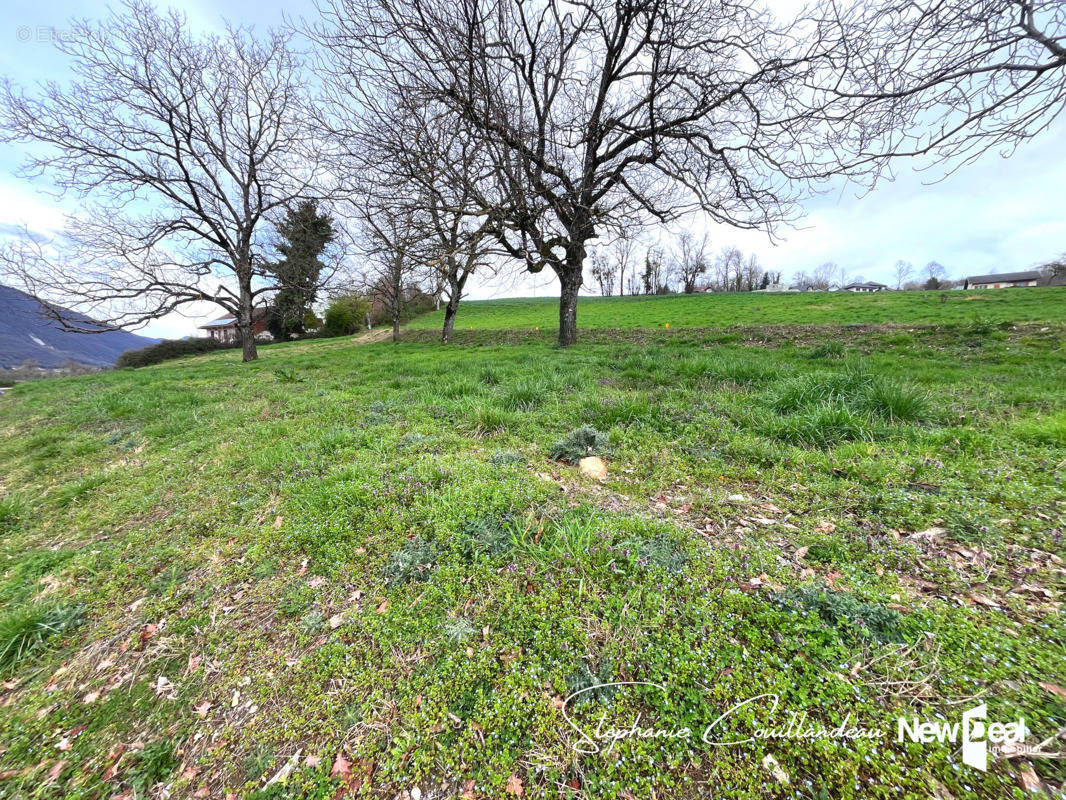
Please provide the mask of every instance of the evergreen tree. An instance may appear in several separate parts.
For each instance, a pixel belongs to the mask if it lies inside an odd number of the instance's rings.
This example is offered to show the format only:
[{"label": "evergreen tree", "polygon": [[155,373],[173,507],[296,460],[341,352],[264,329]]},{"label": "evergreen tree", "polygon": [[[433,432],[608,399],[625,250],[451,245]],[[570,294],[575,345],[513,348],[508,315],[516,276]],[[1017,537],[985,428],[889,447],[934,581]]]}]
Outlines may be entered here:
[{"label": "evergreen tree", "polygon": [[294,334],[299,335],[304,333],[307,316],[315,298],[323,265],[320,257],[335,235],[332,217],[319,212],[314,200],[305,200],[294,209],[289,209],[277,228],[281,241],[275,246],[283,258],[271,266],[271,270],[277,277],[281,288],[275,296],[271,313],[268,319],[268,327],[275,339],[284,340]]}]

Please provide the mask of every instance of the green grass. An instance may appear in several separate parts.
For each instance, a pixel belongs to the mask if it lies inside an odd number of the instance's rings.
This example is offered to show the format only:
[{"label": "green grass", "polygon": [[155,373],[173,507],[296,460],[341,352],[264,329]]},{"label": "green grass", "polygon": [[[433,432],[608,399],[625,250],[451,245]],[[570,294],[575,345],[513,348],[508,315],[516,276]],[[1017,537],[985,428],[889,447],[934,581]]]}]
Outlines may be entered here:
[{"label": "green grass", "polygon": [[[1002,322],[1066,322],[1066,287],[1035,287],[1022,290],[924,291],[865,294],[846,292],[775,293],[747,293],[618,297],[611,298],[583,297],[578,302],[578,328],[686,328],[762,324],[785,325],[894,323],[899,324],[968,324],[989,325]],[[547,297],[464,302],[455,321],[458,330],[527,329],[555,330],[558,323],[558,298]],[[416,318],[409,327],[439,329],[443,323],[443,311]]]},{"label": "green grass", "polygon": [[[518,779],[527,798],[926,798],[938,784],[955,799],[1021,797],[1018,760],[995,760],[986,774],[962,765],[956,747],[895,743],[896,718],[909,713],[952,721],[975,702],[988,702],[990,720],[1024,719],[1038,741],[1066,725],[1066,704],[1049,686],[1066,686],[1066,627],[1062,619],[1066,454],[1066,330],[1057,309],[1044,308],[1048,318],[1031,325],[763,328],[613,333],[589,328],[574,348],[556,349],[550,332],[458,331],[452,346],[434,344],[432,331],[409,331],[406,342],[356,346],[346,339],[272,345],[251,365],[227,351],[151,367],[19,385],[0,399],[0,644],[6,651],[0,708],[0,798],[174,797],[331,798],[345,794],[342,755],[358,797],[391,798],[418,787],[423,797],[505,797]],[[698,740],[704,726],[738,701],[770,692],[781,695],[776,717],[760,704],[720,732],[743,739],[755,724],[785,724],[790,710],[831,728],[843,721],[890,731],[881,741],[762,740],[712,749]],[[697,731],[695,739],[626,739],[606,754],[584,754],[559,705],[570,692],[588,689],[568,712],[584,731],[642,723]],[[585,325],[598,309],[639,308],[658,319],[691,302],[694,316],[741,300],[704,297],[588,304]],[[1017,291],[930,307],[946,315],[986,302],[1013,320],[1036,293]],[[608,462],[605,482],[583,478],[573,461],[591,449]],[[1049,788],[1066,782],[1064,762],[1033,758],[1032,767]],[[82,625],[53,625],[48,614],[82,607]],[[766,298],[765,302],[838,302],[826,295]],[[789,776],[786,787],[762,763],[769,754]],[[516,315],[532,321],[547,307],[515,305]],[[459,312],[492,323],[489,303]],[[667,686],[599,687],[617,680]]]}]

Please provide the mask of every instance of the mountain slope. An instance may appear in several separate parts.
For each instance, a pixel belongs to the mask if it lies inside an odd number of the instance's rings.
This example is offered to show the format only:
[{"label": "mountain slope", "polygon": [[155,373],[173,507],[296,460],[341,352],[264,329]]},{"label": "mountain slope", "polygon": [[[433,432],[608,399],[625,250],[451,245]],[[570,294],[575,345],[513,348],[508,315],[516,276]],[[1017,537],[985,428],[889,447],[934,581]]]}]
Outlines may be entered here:
[{"label": "mountain slope", "polygon": [[118,330],[95,334],[87,334],[64,331],[53,321],[40,314],[40,304],[31,296],[11,287],[0,285],[0,368],[16,367],[28,360],[36,360],[41,367],[54,368],[70,361],[100,367],[112,366],[122,352],[147,346],[160,340]]}]

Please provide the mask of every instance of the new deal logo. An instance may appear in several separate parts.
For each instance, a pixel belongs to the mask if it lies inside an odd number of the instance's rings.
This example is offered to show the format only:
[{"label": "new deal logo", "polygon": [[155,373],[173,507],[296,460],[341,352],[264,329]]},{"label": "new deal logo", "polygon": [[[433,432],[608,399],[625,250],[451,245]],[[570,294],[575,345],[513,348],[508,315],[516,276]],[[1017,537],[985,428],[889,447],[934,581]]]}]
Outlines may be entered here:
[{"label": "new deal logo", "polygon": [[1024,720],[1020,718],[1015,722],[1002,723],[998,722],[986,723],[987,705],[982,704],[963,713],[961,724],[938,721],[921,721],[915,716],[909,721],[904,717],[898,718],[898,742],[902,743],[908,739],[913,742],[925,743],[940,742],[961,743],[962,762],[981,771],[987,770],[988,744],[992,743],[994,751],[997,746],[1023,743],[1028,733]]}]

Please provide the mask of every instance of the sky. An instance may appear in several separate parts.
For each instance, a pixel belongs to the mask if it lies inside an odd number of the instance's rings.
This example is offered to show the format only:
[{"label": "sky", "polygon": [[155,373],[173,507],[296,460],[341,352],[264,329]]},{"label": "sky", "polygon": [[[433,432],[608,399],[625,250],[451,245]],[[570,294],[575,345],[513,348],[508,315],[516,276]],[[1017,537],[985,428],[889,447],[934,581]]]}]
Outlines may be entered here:
[{"label": "sky", "polygon": [[[893,266],[900,259],[912,262],[916,269],[934,259],[945,266],[950,277],[1028,269],[1066,252],[1066,216],[1061,187],[1066,185],[1066,119],[1060,119],[1052,128],[1018,148],[1008,159],[993,151],[947,178],[936,172],[916,173],[909,162],[896,162],[895,177],[867,192],[842,182],[803,203],[804,215],[795,227],[778,230],[774,242],[762,233],[712,226],[699,217],[678,221],[671,229],[709,230],[713,252],[731,244],[758,256],[763,266],[789,277],[799,270],[809,271],[828,260],[845,267],[849,274],[894,285]],[[106,5],[78,0],[5,0],[5,24],[0,31],[0,74],[25,87],[41,80],[65,81],[70,67],[51,44],[68,29],[71,17],[97,18],[104,14]],[[24,225],[44,233],[62,230],[64,210],[76,207],[71,200],[57,200],[45,193],[46,184],[32,184],[14,174],[23,157],[20,146],[0,143],[0,237]],[[185,12],[192,26],[204,30],[219,27],[223,18],[264,29],[281,24],[284,15],[315,16],[311,0],[278,3],[244,0],[186,1],[169,3]],[[470,299],[512,296],[549,296],[557,293],[554,276],[511,275],[491,280],[476,277],[468,287]],[[151,323],[142,333],[162,337],[194,336],[196,326],[222,313],[208,303]],[[671,243],[670,233],[649,230],[643,238],[648,243]],[[787,13],[790,0],[777,13]]]}]

